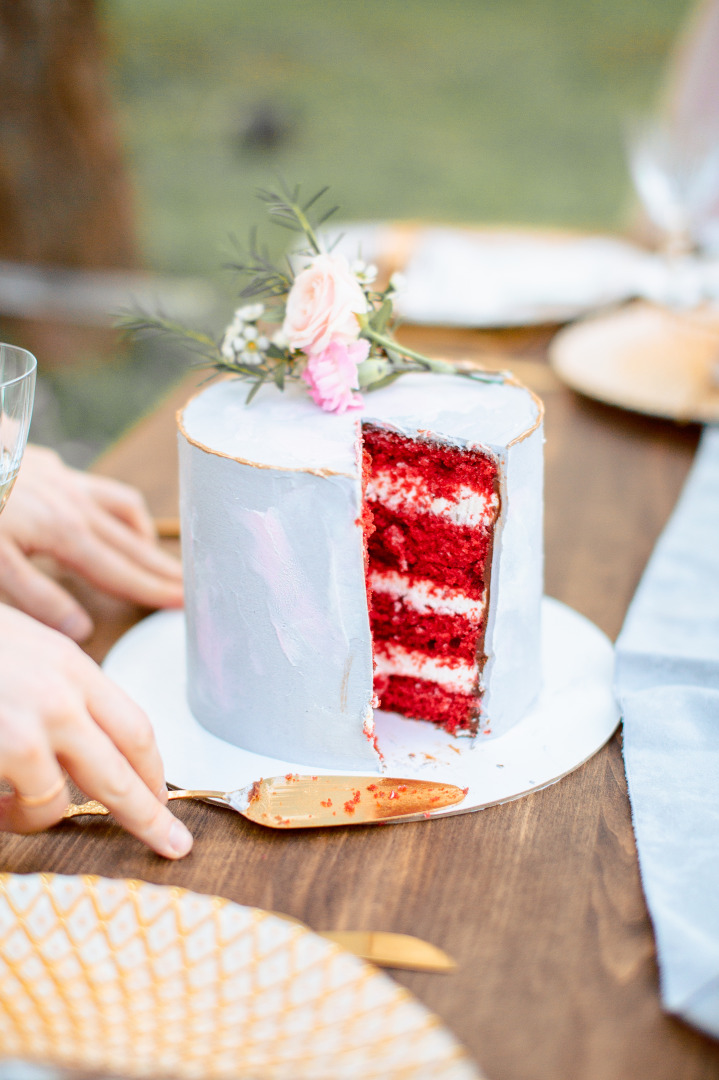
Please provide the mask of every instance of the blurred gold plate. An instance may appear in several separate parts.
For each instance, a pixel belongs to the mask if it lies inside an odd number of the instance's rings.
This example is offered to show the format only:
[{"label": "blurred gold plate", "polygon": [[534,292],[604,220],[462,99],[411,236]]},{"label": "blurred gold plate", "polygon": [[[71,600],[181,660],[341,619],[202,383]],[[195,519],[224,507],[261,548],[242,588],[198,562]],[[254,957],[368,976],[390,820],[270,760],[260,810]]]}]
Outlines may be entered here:
[{"label": "blurred gold plate", "polygon": [[479,1072],[440,1020],[388,977],[297,923],[220,898],[134,881],[82,876],[0,874],[0,1052],[2,1056],[104,1075],[203,1080],[395,1080],[480,1080]]},{"label": "blurred gold plate", "polygon": [[707,308],[688,311],[673,311],[638,301],[612,312],[586,319],[559,332],[550,346],[550,361],[556,374],[575,390],[603,402],[639,412],[683,422],[711,422],[719,420],[719,310]]}]

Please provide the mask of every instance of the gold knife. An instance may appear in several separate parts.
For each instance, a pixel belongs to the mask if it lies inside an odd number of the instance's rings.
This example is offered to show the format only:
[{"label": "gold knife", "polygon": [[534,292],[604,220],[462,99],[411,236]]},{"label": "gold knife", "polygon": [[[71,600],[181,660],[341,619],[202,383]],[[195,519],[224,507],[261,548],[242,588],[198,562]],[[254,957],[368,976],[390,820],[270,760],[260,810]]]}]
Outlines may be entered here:
[{"label": "gold knife", "polygon": [[155,519],[155,530],[159,538],[176,539],[180,538],[180,521],[179,517],[160,517]]},{"label": "gold knife", "polygon": [[348,951],[378,966],[436,973],[451,973],[457,970],[457,963],[443,951],[430,943],[410,935],[380,931],[320,931],[318,935],[341,946]]},{"label": "gold knife", "polygon": [[[313,931],[316,935],[334,943],[357,956],[379,966],[437,973],[450,973],[457,970],[457,962],[442,950],[428,942],[410,935],[380,931],[345,931]],[[269,913],[283,920],[293,922],[311,930],[304,922],[287,914],[275,911]]]},{"label": "gold knife", "polygon": [[[468,790],[454,785],[432,781],[374,776],[319,776],[288,774],[260,780],[236,791],[196,790],[178,789],[169,791],[169,799],[196,799],[229,807],[255,823],[278,829],[350,825],[430,818],[435,810],[462,802]],[[67,818],[91,814],[109,814],[109,810],[99,802],[92,800],[81,804],[72,804],[66,808],[63,817]]]}]

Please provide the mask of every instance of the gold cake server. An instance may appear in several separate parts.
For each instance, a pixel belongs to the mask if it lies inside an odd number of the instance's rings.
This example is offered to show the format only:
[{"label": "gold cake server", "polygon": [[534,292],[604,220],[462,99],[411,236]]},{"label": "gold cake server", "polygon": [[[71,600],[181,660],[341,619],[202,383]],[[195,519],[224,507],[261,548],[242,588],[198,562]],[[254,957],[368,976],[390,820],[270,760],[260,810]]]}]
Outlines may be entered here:
[{"label": "gold cake server", "polygon": [[[236,791],[196,790],[177,789],[169,791],[169,799],[196,799],[229,807],[255,823],[278,829],[317,827],[388,822],[392,820],[415,820],[431,816],[437,809],[462,802],[467,790],[454,785],[432,781],[372,776],[316,776],[288,774],[257,781]],[[109,814],[109,810],[99,802],[93,800],[67,807],[63,816],[67,818],[90,814]]]}]

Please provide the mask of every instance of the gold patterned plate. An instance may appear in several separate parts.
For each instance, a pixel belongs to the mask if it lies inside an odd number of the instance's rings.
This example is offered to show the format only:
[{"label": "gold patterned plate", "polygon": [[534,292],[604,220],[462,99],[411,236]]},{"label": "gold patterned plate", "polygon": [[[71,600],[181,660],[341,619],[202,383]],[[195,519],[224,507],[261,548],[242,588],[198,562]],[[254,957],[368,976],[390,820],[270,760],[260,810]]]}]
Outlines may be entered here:
[{"label": "gold patterned plate", "polygon": [[142,882],[82,876],[0,874],[0,1053],[4,1057],[97,1074],[139,1078],[160,1076],[183,1080],[453,1080],[482,1080],[479,1071],[441,1021],[387,976],[300,925],[220,898]]},{"label": "gold patterned plate", "polygon": [[619,309],[581,321],[559,332],[551,343],[549,357],[555,373],[572,388],[599,401],[643,413],[682,422],[716,422],[719,418],[719,310],[710,308],[680,311],[666,309],[638,300]]}]

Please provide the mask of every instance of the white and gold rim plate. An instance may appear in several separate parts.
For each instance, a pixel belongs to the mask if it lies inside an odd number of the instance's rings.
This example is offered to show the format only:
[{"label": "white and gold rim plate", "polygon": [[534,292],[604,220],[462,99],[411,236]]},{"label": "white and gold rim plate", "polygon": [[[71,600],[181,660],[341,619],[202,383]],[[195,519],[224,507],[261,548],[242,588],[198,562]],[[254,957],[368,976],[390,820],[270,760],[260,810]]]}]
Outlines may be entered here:
[{"label": "white and gold rim plate", "polygon": [[[477,810],[521,797],[552,784],[584,763],[610,739],[620,719],[612,688],[614,656],[611,642],[593,623],[558,601],[544,598],[542,612],[542,657],[543,687],[537,703],[521,721],[501,737],[472,740],[451,736],[432,725],[381,712],[376,713],[376,731],[384,759],[382,771],[389,775],[449,782],[469,789],[463,804],[433,813],[433,817]],[[256,754],[219,739],[197,723],[186,702],[185,688],[184,614],[176,610],[155,613],[131,629],[112,649],[104,662],[105,671],[146,711],[154,727],[169,781],[179,787],[232,790],[264,777],[294,773],[326,774],[339,771]]]}]

